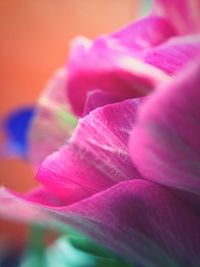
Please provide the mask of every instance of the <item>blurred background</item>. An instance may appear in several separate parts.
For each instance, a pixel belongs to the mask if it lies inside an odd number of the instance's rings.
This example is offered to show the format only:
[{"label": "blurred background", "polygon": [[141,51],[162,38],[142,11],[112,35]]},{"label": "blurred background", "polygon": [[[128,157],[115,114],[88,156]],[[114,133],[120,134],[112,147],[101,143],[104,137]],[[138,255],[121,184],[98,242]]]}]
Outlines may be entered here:
[{"label": "blurred background", "polygon": [[[56,69],[66,63],[70,40],[78,35],[84,35],[88,37],[93,38],[102,33],[109,33],[130,22],[139,15],[139,5],[143,1],[135,0],[61,0],[57,1],[53,0],[0,0],[0,46],[0,117],[1,119],[10,111],[22,105],[33,104],[36,102],[41,90]],[[29,165],[21,160],[0,160],[0,184],[23,193],[34,185],[32,169]],[[16,246],[23,245],[26,237],[27,228],[23,225],[0,220],[0,243],[8,244],[8,246]]]}]

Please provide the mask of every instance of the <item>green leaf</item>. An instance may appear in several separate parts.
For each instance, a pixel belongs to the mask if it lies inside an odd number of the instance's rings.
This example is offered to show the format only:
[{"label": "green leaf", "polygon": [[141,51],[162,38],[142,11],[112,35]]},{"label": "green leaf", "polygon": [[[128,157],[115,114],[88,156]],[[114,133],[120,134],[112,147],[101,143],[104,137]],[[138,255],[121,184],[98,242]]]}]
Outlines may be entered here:
[{"label": "green leaf", "polygon": [[28,245],[26,250],[22,261],[20,267],[87,267],[134,267],[129,262],[115,254],[109,250],[97,244],[92,241],[87,237],[79,232],[70,227],[65,227],[61,230],[66,234],[62,236],[51,245],[45,248],[45,241],[46,231],[44,227],[37,225],[31,227],[30,236],[28,241]]},{"label": "green leaf", "polygon": [[68,234],[68,237],[64,236],[59,239],[48,249],[46,254],[47,260],[47,266],[50,267],[58,266],[61,267],[100,267],[104,266],[109,267],[129,267],[134,265],[129,263],[125,260],[106,249],[101,246],[94,243],[90,240],[84,236],[76,235],[78,236]]},{"label": "green leaf", "polygon": [[47,267],[46,263],[45,252],[45,239],[46,231],[44,227],[37,225],[35,225],[30,228],[30,233],[27,247],[22,260],[20,267]]}]

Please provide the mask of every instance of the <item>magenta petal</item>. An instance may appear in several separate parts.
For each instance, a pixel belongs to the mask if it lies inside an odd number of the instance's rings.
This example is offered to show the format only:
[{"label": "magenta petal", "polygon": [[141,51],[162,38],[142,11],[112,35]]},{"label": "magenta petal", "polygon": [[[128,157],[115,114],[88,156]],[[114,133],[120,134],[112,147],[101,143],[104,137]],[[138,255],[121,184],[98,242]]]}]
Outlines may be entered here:
[{"label": "magenta petal", "polygon": [[181,34],[196,32],[199,32],[200,28],[200,18],[199,14],[200,8],[200,0],[154,0],[154,11],[156,15],[169,19],[169,20],[177,31]]},{"label": "magenta petal", "polygon": [[140,54],[142,54],[145,49],[153,47],[158,45],[162,43],[177,33],[175,31],[168,21],[163,18],[156,16],[151,15],[138,20],[112,34],[111,37],[116,38],[117,38],[120,43],[121,44],[131,49],[131,50],[135,56],[140,56]]},{"label": "magenta petal", "polygon": [[87,99],[85,105],[85,109],[83,114],[84,116],[88,114],[91,111],[98,107],[101,107],[105,105],[115,103],[120,101],[120,97],[118,100],[117,96],[107,93],[101,90],[93,90],[95,91],[90,91],[87,96]]},{"label": "magenta petal", "polygon": [[88,92],[98,89],[114,96],[121,101],[130,98],[145,95],[154,88],[159,83],[168,78],[164,73],[153,67],[131,57],[129,49],[120,45],[116,38],[110,38],[103,36],[92,42],[83,38],[76,39],[73,44],[69,59],[68,68],[67,93],[69,102],[74,113],[79,116],[83,115]]},{"label": "magenta petal", "polygon": [[59,149],[70,135],[74,127],[71,125],[67,119],[69,115],[66,99],[65,93],[66,79],[66,74],[65,70],[61,69],[54,76],[52,80],[48,83],[47,87],[44,91],[39,99],[36,109],[36,113],[29,132],[29,147],[28,151],[30,160],[35,167],[36,167],[44,160],[46,156]]},{"label": "magenta petal", "polygon": [[144,103],[133,131],[131,135],[130,146],[130,151],[133,161],[142,175],[147,179],[166,185],[195,193],[200,195],[200,144],[199,140],[200,134],[200,92],[199,88],[200,82],[200,60],[197,64],[191,65],[188,69],[183,71],[180,77],[164,88],[161,88]]},{"label": "magenta petal", "polygon": [[183,37],[179,37],[173,38],[161,45],[157,47],[147,50],[144,55],[144,62],[151,64],[156,67],[157,67],[165,72],[170,75],[175,74],[180,70],[190,61],[198,55],[200,54],[200,35],[190,35],[192,36]]},{"label": "magenta petal", "polygon": [[43,201],[35,203],[34,202],[35,199],[33,197],[33,201],[26,196],[16,193],[14,193],[4,188],[0,188],[0,216],[6,219],[20,221],[20,222],[35,223],[40,222],[44,223],[48,222],[49,216],[50,215],[46,214],[42,205],[44,204]]},{"label": "magenta petal", "polygon": [[42,164],[37,175],[37,179],[41,182],[60,199],[66,202],[70,203],[91,195],[123,180],[131,179],[139,177],[128,154],[127,145],[129,134],[134,124],[137,108],[140,102],[139,99],[126,101],[96,109],[88,115],[81,119],[71,140],[59,151],[48,157]]},{"label": "magenta petal", "polygon": [[158,267],[180,266],[183,267],[197,267],[199,262],[200,248],[200,219],[193,213],[177,198],[165,188],[153,183],[143,180],[134,180],[120,183],[109,189],[77,203],[69,206],[58,208],[46,207],[43,205],[36,205],[16,197],[6,191],[1,191],[0,196],[0,214],[5,217],[11,217],[16,219],[31,220],[43,222],[49,225],[54,225],[57,220],[62,226],[62,223],[72,226],[82,231],[101,243],[106,246],[121,254],[126,258],[132,260],[137,266]]},{"label": "magenta petal", "polygon": [[[23,199],[29,201],[42,204],[42,205],[51,206],[61,206],[65,204],[58,199],[49,191],[44,187],[40,186],[31,191],[25,194],[24,193]],[[17,195],[15,196],[17,197],[22,197],[21,194],[19,194],[11,192],[11,194]]]}]

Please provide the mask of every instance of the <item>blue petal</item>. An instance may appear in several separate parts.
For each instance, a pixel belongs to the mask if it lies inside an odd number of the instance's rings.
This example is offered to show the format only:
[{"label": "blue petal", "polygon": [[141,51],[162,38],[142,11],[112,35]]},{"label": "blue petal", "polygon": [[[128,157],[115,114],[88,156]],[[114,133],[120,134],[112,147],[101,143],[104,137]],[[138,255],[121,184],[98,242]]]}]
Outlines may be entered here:
[{"label": "blue petal", "polygon": [[28,140],[27,136],[31,122],[32,119],[34,114],[34,108],[31,106],[27,106],[25,107],[21,107],[9,113],[6,118],[4,118],[2,126],[3,130],[6,140],[4,144],[3,145],[3,153],[1,153],[5,156],[19,156],[26,157],[27,154]]}]

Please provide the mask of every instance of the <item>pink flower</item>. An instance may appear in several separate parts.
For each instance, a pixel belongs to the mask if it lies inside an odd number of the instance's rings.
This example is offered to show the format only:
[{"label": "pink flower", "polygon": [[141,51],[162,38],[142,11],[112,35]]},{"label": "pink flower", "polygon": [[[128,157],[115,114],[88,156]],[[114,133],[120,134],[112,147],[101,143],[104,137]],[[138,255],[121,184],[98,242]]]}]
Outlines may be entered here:
[{"label": "pink flower", "polygon": [[[68,92],[74,88],[74,108],[80,116],[85,109],[86,115],[80,119],[72,136],[62,148],[48,156],[39,167],[36,178],[41,183],[40,187],[24,195],[17,194],[6,189],[0,189],[0,214],[5,217],[30,222],[39,222],[58,227],[67,224],[78,229],[132,261],[137,266],[167,266],[198,267],[200,260],[200,182],[199,178],[200,150],[199,136],[200,132],[199,88],[200,80],[200,59],[198,35],[187,37],[179,37],[162,43],[171,36],[169,32],[179,34],[186,33],[186,25],[190,25],[189,19],[194,22],[192,14],[188,9],[188,20],[182,32],[179,24],[170,25],[164,18],[156,17],[156,27],[162,25],[157,20],[165,24],[166,30],[164,35],[149,35],[146,26],[133,33],[139,38],[143,30],[151,48],[145,49],[136,43],[137,37],[133,42],[134,50],[128,38],[123,39],[131,29],[140,29],[136,24],[110,37],[99,38],[88,50],[79,43],[75,55],[75,62],[69,61],[68,87],[71,81],[73,86],[68,88]],[[141,87],[144,91],[156,89],[146,98],[136,98],[141,92]],[[165,17],[165,1],[163,0],[159,12]],[[179,11],[179,2],[175,0],[176,15]],[[78,103],[78,87],[81,91],[82,98]],[[124,44],[122,53],[118,43]],[[144,63],[151,60],[154,66]],[[120,37],[113,46],[113,39]],[[57,84],[51,88],[56,92]],[[153,18],[148,16],[143,22]],[[89,85],[96,85],[91,90]],[[182,1],[185,5],[190,1]],[[194,61],[185,66],[190,60]],[[172,75],[172,80],[167,78]],[[52,149],[54,143],[49,146]]]},{"label": "pink flower", "polygon": [[[155,0],[153,8],[149,16],[143,18],[109,35],[104,35],[99,37],[93,41],[83,37],[76,38],[73,42],[66,70],[61,70],[53,79],[47,90],[43,94],[39,103],[38,110],[30,134],[30,144],[29,157],[34,166],[38,166],[46,156],[60,148],[71,134],[74,122],[69,127],[69,113],[66,112],[71,108],[76,115],[81,116],[85,115],[97,107],[103,106],[110,103],[114,103],[135,97],[140,97],[146,95],[164,83],[175,77],[178,72],[193,58],[197,55],[200,49],[200,34],[190,34],[198,32],[199,26],[194,11],[199,4],[199,0],[194,1],[182,1],[176,0],[172,2],[165,0]],[[168,15],[170,9],[170,18]],[[67,123],[68,127],[64,127]]]},{"label": "pink flower", "polygon": [[173,77],[189,61],[197,55],[200,48],[200,36],[191,34],[199,31],[200,27],[199,12],[200,5],[198,0],[185,1],[156,0],[150,15],[139,20],[109,35],[103,35],[92,41],[82,37],[75,39],[73,43],[67,66],[67,96],[73,112],[80,117],[87,114],[89,110],[84,106],[94,98],[95,91],[98,90],[98,95],[101,93],[107,96],[106,100],[98,97],[95,106],[101,106],[108,102],[112,103],[135,97],[146,95],[160,83],[167,80],[166,74]]}]

